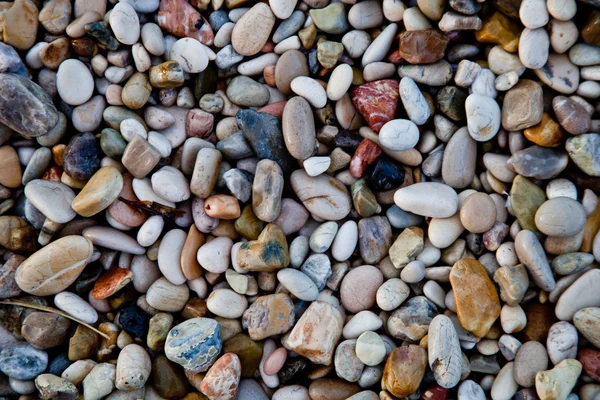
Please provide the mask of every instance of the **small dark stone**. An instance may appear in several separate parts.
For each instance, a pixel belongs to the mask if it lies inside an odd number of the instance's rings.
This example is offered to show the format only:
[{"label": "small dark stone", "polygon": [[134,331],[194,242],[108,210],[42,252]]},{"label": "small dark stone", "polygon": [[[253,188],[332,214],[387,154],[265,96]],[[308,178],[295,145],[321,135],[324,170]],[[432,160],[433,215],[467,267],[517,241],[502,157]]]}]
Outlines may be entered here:
[{"label": "small dark stone", "polygon": [[47,93],[38,85],[32,81],[22,76],[11,73],[0,73],[0,122],[15,131],[27,137],[37,137],[45,134],[52,129],[58,121],[58,112]]},{"label": "small dark stone", "polygon": [[343,130],[335,136],[334,141],[336,147],[339,147],[345,150],[350,150],[354,151],[362,141],[363,139],[358,133],[351,131],[347,130]]},{"label": "small dark stone", "polygon": [[68,358],[68,353],[60,353],[51,361],[47,372],[60,377],[62,374],[72,363]]},{"label": "small dark stone", "polygon": [[208,20],[214,32],[216,32],[226,23],[230,21],[228,17],[228,13],[227,12],[222,10],[217,10],[219,11],[213,11],[209,16]]},{"label": "small dark stone", "polygon": [[281,23],[275,31],[273,35],[273,42],[278,43],[291,36],[295,34],[303,25],[305,20],[305,16],[303,12],[299,10],[295,10],[289,18],[281,22]]},{"label": "small dark stone", "polygon": [[317,74],[319,71],[320,65],[318,61],[317,54],[317,50],[315,47],[313,50],[309,51],[308,55],[308,59],[309,71],[313,74]]},{"label": "small dark stone", "polygon": [[81,296],[86,294],[91,290],[92,290],[96,281],[101,275],[103,273],[103,269],[101,265],[97,263],[94,263],[87,265],[73,285],[75,292]]},{"label": "small dark stone", "polygon": [[109,50],[117,50],[119,46],[119,43],[110,30],[107,22],[93,22],[85,25],[84,28],[85,32],[96,39],[101,47],[105,48]]},{"label": "small dark stone", "polygon": [[377,191],[384,191],[399,187],[403,183],[405,176],[405,172],[403,168],[393,161],[386,157],[380,157],[375,164],[371,175],[368,180],[368,185]]},{"label": "small dark stone", "polygon": [[482,240],[482,235],[470,232],[466,237],[466,243],[469,249],[474,255],[479,256],[486,250]]},{"label": "small dark stone", "polygon": [[75,179],[85,181],[89,180],[100,167],[99,152],[95,137],[92,133],[83,133],[74,136],[71,140],[66,148],[64,155],[64,170],[69,176]]},{"label": "small dark stone", "polygon": [[463,120],[466,116],[465,107],[465,102],[467,97],[467,93],[455,86],[446,86],[437,92],[436,98],[437,104],[441,112],[442,112],[451,119],[455,121]]},{"label": "small dark stone", "polygon": [[336,124],[335,111],[331,103],[327,103],[324,108],[316,109],[314,113],[317,118],[322,124],[327,125],[332,125]]},{"label": "small dark stone", "polygon": [[194,82],[194,95],[197,101],[205,94],[209,93],[213,93],[217,90],[218,74],[217,66],[213,63],[209,63],[208,67],[203,71],[198,74]]},{"label": "small dark stone", "polygon": [[288,358],[285,363],[281,369],[278,373],[278,376],[280,380],[280,384],[283,385],[293,380],[295,381],[298,379],[298,375],[302,373],[303,370],[305,370],[308,364],[307,360],[303,358]]},{"label": "small dark stone", "polygon": [[515,398],[517,400],[539,400],[539,398],[536,393],[534,388],[524,388],[516,393]]},{"label": "small dark stone", "polygon": [[275,116],[271,114],[259,112],[249,109],[244,109],[237,112],[236,117],[239,126],[258,157],[262,159],[266,158],[277,162],[284,172],[289,172],[293,167],[293,158],[288,152],[283,139],[280,120]]},{"label": "small dark stone", "polygon": [[139,338],[143,340],[146,338],[148,331],[149,318],[139,307],[135,306],[129,306],[120,311],[119,318],[119,322],[125,331],[136,338]]}]

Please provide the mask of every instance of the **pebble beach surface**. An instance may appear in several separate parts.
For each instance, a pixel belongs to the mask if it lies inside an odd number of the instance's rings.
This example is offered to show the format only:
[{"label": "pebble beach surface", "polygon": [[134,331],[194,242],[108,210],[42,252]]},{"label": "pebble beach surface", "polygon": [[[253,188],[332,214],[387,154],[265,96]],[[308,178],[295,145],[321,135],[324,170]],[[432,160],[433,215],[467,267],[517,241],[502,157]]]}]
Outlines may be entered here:
[{"label": "pebble beach surface", "polygon": [[600,22],[599,0],[59,0],[0,1],[0,399],[38,400],[269,400],[579,400],[600,400]]}]

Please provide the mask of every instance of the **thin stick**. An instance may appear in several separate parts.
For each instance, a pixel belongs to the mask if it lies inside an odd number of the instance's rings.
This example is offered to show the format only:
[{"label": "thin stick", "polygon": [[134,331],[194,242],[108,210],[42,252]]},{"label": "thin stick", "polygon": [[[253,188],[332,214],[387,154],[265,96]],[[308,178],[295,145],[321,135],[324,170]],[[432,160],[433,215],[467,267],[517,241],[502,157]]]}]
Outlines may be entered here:
[{"label": "thin stick", "polygon": [[8,299],[6,300],[0,300],[0,304],[9,305],[20,306],[39,310],[54,313],[66,318],[70,319],[78,323],[95,332],[108,340],[110,340],[109,336],[103,333],[92,326],[62,311],[51,307],[15,300]]}]

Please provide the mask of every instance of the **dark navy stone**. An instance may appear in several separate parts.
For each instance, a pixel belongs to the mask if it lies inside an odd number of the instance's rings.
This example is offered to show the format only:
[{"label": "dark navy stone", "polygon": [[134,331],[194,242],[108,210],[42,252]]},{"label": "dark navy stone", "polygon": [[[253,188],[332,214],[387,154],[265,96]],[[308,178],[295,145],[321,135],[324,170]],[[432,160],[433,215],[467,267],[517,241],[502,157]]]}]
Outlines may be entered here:
[{"label": "dark navy stone", "polygon": [[48,373],[59,376],[73,363],[69,359],[67,353],[59,353],[50,363],[48,369]]},{"label": "dark navy stone", "polygon": [[97,263],[93,263],[86,266],[73,285],[76,293],[80,295],[87,295],[88,292],[92,290],[94,285],[96,281],[101,275],[103,273],[103,269],[101,265]]},{"label": "dark navy stone", "polygon": [[208,21],[212,28],[215,33],[226,23],[230,21],[228,17],[228,13],[226,11],[220,10],[218,11],[213,11],[209,16]]},{"label": "dark navy stone", "polygon": [[309,71],[313,74],[317,74],[319,71],[320,65],[318,61],[317,54],[317,50],[316,48],[308,52],[308,61]]},{"label": "dark navy stone", "polygon": [[64,171],[71,177],[78,180],[85,181],[89,180],[100,167],[99,151],[95,136],[90,133],[82,133],[74,136],[71,140],[66,148],[64,155]]},{"label": "dark navy stone", "polygon": [[308,365],[307,359],[299,357],[300,358],[288,358],[281,369],[278,374],[281,386],[293,380],[295,381],[298,380],[298,376],[301,375]]},{"label": "dark navy stone", "polygon": [[391,189],[399,187],[404,181],[405,175],[404,169],[399,165],[386,157],[380,157],[374,165],[372,173],[368,180],[368,183],[371,188],[377,191],[391,190]]},{"label": "dark navy stone", "polygon": [[136,306],[129,306],[120,311],[119,318],[119,322],[125,331],[136,338],[141,338],[139,339],[145,340],[148,332],[148,328],[149,318],[141,309]]},{"label": "dark navy stone", "polygon": [[84,28],[85,32],[96,39],[101,47],[110,50],[117,50],[119,46],[119,43],[110,30],[107,22],[93,22],[85,25]]},{"label": "dark navy stone", "polygon": [[289,172],[293,167],[293,158],[288,152],[283,139],[280,120],[272,114],[259,112],[249,109],[244,109],[237,112],[236,117],[239,126],[258,157],[262,159],[269,159],[277,162],[284,172]]},{"label": "dark navy stone", "polygon": [[335,136],[334,141],[336,147],[339,147],[345,150],[349,150],[352,154],[354,151],[362,141],[364,139],[358,133],[351,131],[347,130],[343,130]]},{"label": "dark navy stone", "polygon": [[297,10],[292,13],[290,17],[282,22],[275,31],[273,35],[273,42],[277,44],[278,43],[291,36],[301,29],[305,21],[305,16],[303,12],[299,10]]}]

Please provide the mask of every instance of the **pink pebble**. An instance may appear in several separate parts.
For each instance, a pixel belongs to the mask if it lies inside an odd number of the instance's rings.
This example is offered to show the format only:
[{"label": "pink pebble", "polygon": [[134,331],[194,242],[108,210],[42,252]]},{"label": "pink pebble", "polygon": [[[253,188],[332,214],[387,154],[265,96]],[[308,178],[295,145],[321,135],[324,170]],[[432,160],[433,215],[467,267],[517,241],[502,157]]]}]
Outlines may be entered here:
[{"label": "pink pebble", "polygon": [[121,97],[122,87],[118,85],[114,84],[110,84],[106,89],[105,95],[107,103],[114,106],[122,105],[124,104],[121,99]]},{"label": "pink pebble", "polygon": [[284,347],[280,347],[273,352],[265,361],[263,368],[264,373],[269,376],[277,374],[284,364],[286,360],[287,356],[287,351]]},{"label": "pink pebble", "polygon": [[259,112],[263,112],[271,114],[279,118],[282,118],[284,108],[287,101],[279,101],[281,102],[276,102],[265,106],[257,110]]}]

